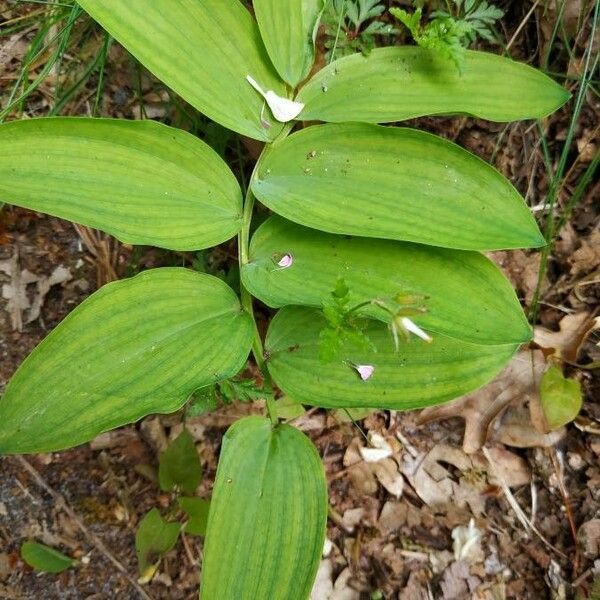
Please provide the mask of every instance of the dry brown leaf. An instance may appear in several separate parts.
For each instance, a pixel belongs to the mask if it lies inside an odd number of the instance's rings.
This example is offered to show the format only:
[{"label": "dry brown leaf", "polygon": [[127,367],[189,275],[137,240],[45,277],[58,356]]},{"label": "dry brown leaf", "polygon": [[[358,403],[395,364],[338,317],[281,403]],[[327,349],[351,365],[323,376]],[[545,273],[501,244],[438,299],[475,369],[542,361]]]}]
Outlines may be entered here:
[{"label": "dry brown leaf", "polygon": [[406,584],[398,596],[398,600],[430,600],[431,597],[427,588],[428,577],[424,570],[412,570]]},{"label": "dry brown leaf", "polygon": [[491,424],[511,403],[520,400],[524,400],[536,393],[541,375],[545,367],[545,362],[541,351],[521,351],[516,355],[502,372],[491,382],[482,388],[449,403],[425,409],[419,416],[418,423],[423,424],[430,421],[459,417],[465,419],[465,431],[463,443],[463,450],[468,454],[477,452],[485,443],[488,438]]},{"label": "dry brown leaf", "polygon": [[[496,263],[501,269],[528,304],[532,301],[538,280],[540,260],[540,253],[528,253],[522,250],[515,250],[513,251],[496,251],[487,253],[488,257]],[[543,293],[548,287],[548,283],[544,281],[541,292]]]},{"label": "dry brown leaf", "polygon": [[[508,487],[516,487],[529,484],[531,480],[531,470],[526,460],[503,447],[498,446],[487,448],[494,462],[494,473],[488,471],[488,480],[490,484],[499,484],[496,480],[496,475],[502,478]],[[489,467],[486,459],[486,469]]]},{"label": "dry brown leaf", "polygon": [[534,342],[546,350],[553,350],[554,355],[570,362],[577,362],[577,358],[581,348],[587,337],[597,326],[596,322],[591,316],[589,312],[581,312],[579,313],[567,315],[561,319],[558,332],[554,332],[542,327],[536,327],[534,334]]},{"label": "dry brown leaf", "polygon": [[564,437],[566,430],[564,427],[554,431],[546,432],[547,426],[543,424],[536,427],[532,422],[531,415],[533,406],[539,407],[539,398],[531,398],[529,410],[525,406],[511,407],[503,414],[498,427],[493,437],[494,441],[500,442],[509,446],[520,448],[531,448],[538,447],[545,448],[552,447]]},{"label": "dry brown leaf", "polygon": [[70,269],[61,266],[57,266],[49,277],[42,277],[37,280],[36,285],[36,291],[27,316],[25,323],[31,323],[39,317],[45,298],[48,293],[53,286],[61,284],[71,280],[72,276]]},{"label": "dry brown leaf", "polygon": [[591,234],[588,239],[581,239],[581,245],[572,255],[570,259],[571,269],[571,275],[577,276],[591,272],[600,266],[600,231],[596,229]]},{"label": "dry brown leaf", "polygon": [[450,565],[450,567],[444,571],[441,586],[444,600],[463,600],[466,598],[471,598],[471,594],[477,589],[481,582],[478,578],[471,575],[469,565],[464,561],[456,561]]},{"label": "dry brown leaf", "polygon": [[371,454],[364,450],[377,450],[377,448],[365,448],[357,437],[350,442],[343,457],[343,465],[348,468],[348,474],[354,487],[362,494],[373,495],[377,493],[378,487],[377,481],[391,494],[397,498],[401,496],[404,485],[404,480],[396,460],[388,455],[393,452],[395,455],[399,449],[398,441],[393,438],[386,440],[378,434],[371,435],[381,447],[384,443],[389,450],[384,453],[382,459],[374,460]]},{"label": "dry brown leaf", "polygon": [[578,532],[578,537],[583,549],[585,556],[591,559],[595,559],[600,557],[600,519],[593,519],[586,522],[581,525]]},{"label": "dry brown leaf", "polygon": [[576,142],[579,155],[579,160],[584,163],[591,162],[598,151],[598,147],[595,141],[592,129],[586,128]]},{"label": "dry brown leaf", "polygon": [[10,279],[10,283],[3,284],[2,291],[2,297],[7,300],[6,309],[10,317],[12,329],[21,332],[23,325],[23,312],[30,307],[30,302],[27,293],[27,285],[36,281],[38,277],[26,270],[21,270],[19,266],[19,256],[18,249],[16,246],[13,255],[10,259],[0,261],[0,271],[4,272]]},{"label": "dry brown leaf", "polygon": [[[12,329],[16,331],[22,331],[23,325],[32,322],[38,318],[46,296],[53,286],[64,283],[72,278],[70,270],[61,266],[56,267],[52,274],[47,277],[37,276],[26,269],[21,270],[19,264],[19,254],[16,246],[13,255],[10,259],[0,261],[0,270],[10,277],[10,282],[2,285],[2,296],[7,302],[6,309],[10,316]],[[27,289],[30,284],[36,284],[36,288],[31,302]]]},{"label": "dry brown leaf", "polygon": [[353,532],[356,526],[361,522],[363,518],[366,510],[362,507],[347,509],[342,516],[342,523],[345,528],[348,532]]},{"label": "dry brown leaf", "polygon": [[[478,516],[484,512],[485,499],[482,494],[483,489],[486,485],[485,478],[478,479],[475,473],[480,469],[473,462],[470,457],[458,448],[443,444],[437,444],[422,460],[414,473],[404,472],[416,492],[425,503],[432,508],[442,510],[450,505],[454,505],[459,507],[468,506],[474,515]],[[456,468],[464,474],[457,483],[449,471],[441,463],[449,464]]]},{"label": "dry brown leaf", "polygon": [[29,46],[26,39],[25,39],[22,31],[6,38],[0,46],[0,70],[4,71],[4,69],[8,67],[9,63],[14,60],[20,62],[27,52]]},{"label": "dry brown leaf", "polygon": [[402,494],[404,487],[404,479],[402,475],[399,471],[398,465],[394,459],[389,458],[373,464],[372,468],[376,478],[383,487],[392,495],[398,499]]}]

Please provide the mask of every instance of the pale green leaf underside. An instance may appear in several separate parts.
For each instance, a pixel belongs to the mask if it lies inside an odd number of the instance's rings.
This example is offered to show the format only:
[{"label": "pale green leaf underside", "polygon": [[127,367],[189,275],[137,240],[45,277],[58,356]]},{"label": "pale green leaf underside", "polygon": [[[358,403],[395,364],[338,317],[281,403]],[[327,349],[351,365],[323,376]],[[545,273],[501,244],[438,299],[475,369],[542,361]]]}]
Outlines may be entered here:
[{"label": "pale green leaf underside", "polygon": [[299,117],[303,120],[320,120],[332,122],[359,121],[374,123],[392,122],[423,116],[461,113],[499,122],[546,117],[569,100],[569,93],[543,73],[531,67],[494,54],[467,50],[462,74],[452,62],[427,49],[407,46],[374,49],[368,56],[357,54],[335,61],[316,74],[301,90],[298,99],[307,105]]},{"label": "pale green leaf underside", "polygon": [[241,227],[241,191],[235,178],[223,160],[206,144],[188,133],[151,121],[75,118],[51,118],[16,121],[0,125],[0,198],[9,203],[46,213],[106,231],[126,243],[151,245],[178,250],[194,250],[213,246],[231,238]]},{"label": "pale green leaf underside", "polygon": [[236,422],[228,431],[224,438],[209,515],[200,594],[200,598],[226,600],[305,600],[309,596],[323,547],[327,514],[327,491],[322,463],[314,447],[305,435],[289,425],[279,425],[274,430],[269,420],[253,415]]},{"label": "pale green leaf underside", "polygon": [[284,2],[280,0],[254,0],[253,5],[264,43],[271,59],[281,77],[289,84],[294,87],[308,76],[314,61],[314,35],[323,7],[324,0],[288,0]]},{"label": "pale green leaf underside", "polygon": [[197,109],[224,126],[253,138],[266,141],[274,138],[281,129],[281,125],[272,119],[267,108],[263,117],[273,125],[268,129],[260,122],[264,99],[245,81],[248,73],[266,90],[271,89],[280,95],[285,95],[284,85],[271,64],[254,19],[238,0],[132,0],[108,2],[104,0],[82,0],[78,3],[105,29],[155,75]]},{"label": "pale green leaf underside", "polygon": [[[338,278],[343,278],[350,289],[351,306],[366,300],[391,298],[401,292],[429,296],[425,302],[428,312],[411,318],[427,330],[474,343],[485,344],[512,344],[524,342],[531,338],[531,331],[511,285],[493,263],[477,252],[451,250],[409,243],[333,235],[299,226],[274,215],[259,227],[251,241],[249,263],[243,266],[242,275],[245,286],[252,294],[270,306],[303,305],[318,307],[334,288]],[[386,318],[386,314],[376,307],[367,307],[363,313],[375,318]],[[289,253],[293,259],[292,266],[282,269],[277,264],[279,257]]]},{"label": "pale green leaf underside", "polygon": [[252,183],[252,188],[258,199],[272,210],[294,222],[328,232],[401,240],[457,249],[480,250],[540,246],[545,242],[528,208],[514,187],[494,168],[457,145],[432,134],[406,128],[394,128],[368,124],[350,123],[313,126],[294,134],[273,148],[261,162]]},{"label": "pale green leaf underside", "polygon": [[234,375],[243,365],[250,350],[252,331],[251,319],[243,311],[233,291],[219,279],[180,268],[162,268],[144,272],[133,278],[106,285],[83,302],[58,325],[25,360],[11,380],[0,402],[0,454],[54,451],[82,443],[102,432],[137,420],[151,412],[168,413],[178,409],[194,390]]},{"label": "pale green leaf underside", "polygon": [[[300,307],[287,307],[280,310],[270,325],[265,346],[269,371],[283,392],[303,404],[326,407],[368,407],[401,410],[425,407],[455,398],[481,386],[493,378],[511,358],[517,347],[509,345],[494,346],[473,345],[439,335],[429,344],[413,337],[407,342],[401,342],[398,352],[394,347],[389,331],[382,322],[370,321],[365,331],[376,348],[376,352],[345,343],[338,358],[325,364],[319,360],[319,333],[326,325],[321,313],[315,309]],[[373,376],[363,382],[351,364],[375,366]]]}]

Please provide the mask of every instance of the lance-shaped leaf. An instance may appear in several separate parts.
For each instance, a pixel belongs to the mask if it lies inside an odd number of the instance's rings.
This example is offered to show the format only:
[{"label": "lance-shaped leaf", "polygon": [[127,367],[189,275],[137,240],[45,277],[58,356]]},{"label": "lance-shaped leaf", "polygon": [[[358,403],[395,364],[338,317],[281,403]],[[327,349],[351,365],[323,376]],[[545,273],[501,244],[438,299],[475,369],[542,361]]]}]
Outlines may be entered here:
[{"label": "lance-shaped leaf", "polygon": [[253,5],[264,43],[271,59],[281,77],[289,84],[294,87],[308,76],[314,61],[314,39],[324,4],[324,0],[288,0],[284,3],[280,0],[254,0]]},{"label": "lance-shaped leaf", "polygon": [[545,242],[528,208],[514,187],[494,168],[457,145],[431,134],[407,128],[393,128],[361,123],[348,123],[309,127],[287,138],[265,155],[252,182],[253,193],[269,208],[294,222],[327,232],[410,241],[444,247],[477,250],[541,246]]},{"label": "lance-shaped leaf", "polygon": [[304,434],[289,425],[272,426],[269,420],[254,416],[237,421],[228,431],[224,438],[208,520],[200,597],[224,600],[248,600],[261,598],[272,600],[306,600],[310,593],[324,543],[327,514],[327,492],[323,467],[315,448]]},{"label": "lance-shaped leaf", "polygon": [[[366,321],[364,331],[373,345],[372,350],[352,341],[345,341],[334,361],[322,362],[319,358],[319,334],[327,325],[320,310],[302,307],[287,307],[280,310],[270,325],[265,346],[269,371],[280,388],[300,403],[326,407],[368,407],[401,410],[424,407],[446,401],[466,393],[484,384],[500,371],[516,350],[517,346],[474,345],[437,334],[429,344],[415,337],[400,343],[398,352],[384,323],[372,320]],[[357,366],[368,366],[373,368],[368,378],[362,378]]]},{"label": "lance-shaped leaf", "polygon": [[170,413],[181,407],[194,390],[233,375],[243,366],[251,345],[252,327],[250,318],[242,309],[234,292],[218,278],[180,268],[163,268],[143,272],[135,277],[106,285],[87,299],[67,316],[41,343],[23,363],[10,381],[0,402],[0,454],[54,451],[83,443],[103,431],[133,422],[150,413]]},{"label": "lance-shaped leaf", "polygon": [[224,126],[259,140],[269,140],[276,136],[282,126],[271,118],[268,109],[263,113],[264,101],[245,80],[249,73],[266,90],[273,90],[280,95],[285,95],[284,83],[278,77],[265,50],[256,21],[238,0],[133,0],[110,2],[103,0],[81,0],[80,5],[149,70],[197,109]]},{"label": "lance-shaped leaf", "polygon": [[544,117],[555,111],[569,99],[569,93],[543,73],[531,67],[494,54],[467,50],[462,74],[452,62],[427,49],[406,46],[375,49],[367,56],[357,54],[339,59],[318,72],[302,89],[298,99],[306,105],[299,118],[306,120],[320,120],[332,122],[359,121],[374,123],[392,122],[426,115],[465,114],[500,122]]},{"label": "lance-shaped leaf", "polygon": [[188,133],[151,121],[138,122],[108,119],[68,118],[52,118],[10,122],[0,126],[0,197],[10,203],[43,212],[103,230],[127,243],[152,245],[178,250],[191,250],[209,247],[228,239],[238,232],[241,222],[241,192],[235,178],[225,163],[208,145]]},{"label": "lance-shaped leaf", "polygon": [[[511,285],[492,262],[477,252],[450,250],[417,244],[328,234],[299,226],[274,215],[260,226],[251,240],[249,262],[242,267],[243,283],[252,294],[270,306],[303,305],[318,307],[334,288],[338,279],[343,278],[350,289],[350,305],[369,300],[392,298],[400,294],[426,297],[423,304],[427,312],[410,316],[416,323],[427,330],[474,343],[485,344],[521,343],[531,339],[531,330]],[[375,306],[367,306],[361,312],[374,318],[386,319],[390,316]],[[290,256],[291,264],[283,269],[279,264],[282,256]]]}]

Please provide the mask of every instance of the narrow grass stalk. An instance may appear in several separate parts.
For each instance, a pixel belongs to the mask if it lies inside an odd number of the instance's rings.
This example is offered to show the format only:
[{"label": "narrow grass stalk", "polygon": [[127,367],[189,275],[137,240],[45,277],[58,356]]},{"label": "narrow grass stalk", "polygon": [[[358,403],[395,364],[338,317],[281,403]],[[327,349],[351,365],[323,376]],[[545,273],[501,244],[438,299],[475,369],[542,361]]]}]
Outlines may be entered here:
[{"label": "narrow grass stalk", "polygon": [[[554,216],[554,209],[561,189],[564,183],[563,179],[569,154],[574,137],[576,128],[584,103],[590,82],[599,62],[600,52],[597,52],[595,57],[592,61],[593,47],[593,35],[586,48],[584,72],[576,98],[572,117],[556,170],[550,180],[550,185],[547,197],[548,214],[545,225],[544,234],[547,243],[542,250],[538,278],[529,314],[530,320],[533,324],[537,321],[542,284],[546,276],[549,259],[557,231],[557,223]],[[596,0],[590,31],[595,32],[598,25],[598,20],[600,9],[600,1]],[[542,139],[542,149],[546,140]],[[545,155],[549,161],[546,148]]]}]

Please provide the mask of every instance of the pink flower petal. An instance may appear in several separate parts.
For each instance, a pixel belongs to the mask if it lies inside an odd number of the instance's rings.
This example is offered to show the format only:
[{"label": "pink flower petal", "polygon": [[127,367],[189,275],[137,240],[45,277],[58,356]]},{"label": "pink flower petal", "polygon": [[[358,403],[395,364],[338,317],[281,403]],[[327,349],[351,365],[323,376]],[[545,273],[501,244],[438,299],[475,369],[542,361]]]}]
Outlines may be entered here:
[{"label": "pink flower petal", "polygon": [[291,254],[284,254],[281,259],[277,262],[277,265],[281,268],[287,268],[293,265],[293,258]]},{"label": "pink flower petal", "polygon": [[355,369],[358,373],[360,377],[363,381],[367,380],[373,375],[375,368],[373,365],[353,365]]}]

